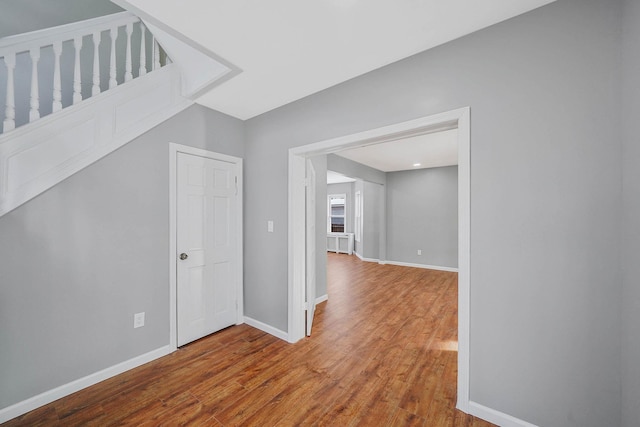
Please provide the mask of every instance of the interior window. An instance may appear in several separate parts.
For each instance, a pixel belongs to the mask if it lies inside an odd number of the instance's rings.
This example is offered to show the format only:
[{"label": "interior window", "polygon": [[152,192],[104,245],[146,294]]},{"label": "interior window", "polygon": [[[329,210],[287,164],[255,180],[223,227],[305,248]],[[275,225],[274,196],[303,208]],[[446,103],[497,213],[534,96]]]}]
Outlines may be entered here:
[{"label": "interior window", "polygon": [[346,198],[344,194],[339,195],[328,195],[328,205],[329,209],[328,216],[328,232],[338,232],[342,233],[345,232],[346,208]]}]

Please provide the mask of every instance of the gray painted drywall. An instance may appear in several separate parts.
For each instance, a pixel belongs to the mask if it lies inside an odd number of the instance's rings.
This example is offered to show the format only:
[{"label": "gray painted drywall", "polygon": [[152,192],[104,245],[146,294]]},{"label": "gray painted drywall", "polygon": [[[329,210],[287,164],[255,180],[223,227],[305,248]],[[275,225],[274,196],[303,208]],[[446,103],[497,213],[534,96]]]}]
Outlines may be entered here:
[{"label": "gray painted drywall", "polygon": [[[169,270],[167,261],[169,246],[169,194],[168,142],[174,142],[241,157],[243,153],[244,124],[240,121],[198,106],[193,106],[32,200],[0,218],[0,354],[0,409],[43,392],[169,344]],[[146,312],[146,325],[133,330],[133,313]]]},{"label": "gray painted drywall", "polygon": [[[345,232],[352,233],[354,232],[354,185],[353,181],[348,183],[327,184],[327,196],[334,195],[344,194],[346,199],[345,202],[346,213],[345,224]],[[327,220],[325,223],[324,230],[328,231]],[[324,212],[324,217],[327,218],[327,211]],[[328,197],[327,202],[328,204]]]},{"label": "gray painted drywall", "polygon": [[383,185],[367,181],[363,181],[363,190],[362,194],[363,206],[363,214],[362,219],[363,223],[363,227],[361,243],[361,252],[357,252],[365,259],[378,260],[384,260],[380,238],[383,232],[382,228],[386,226],[381,211],[384,205],[384,198]]},{"label": "gray painted drywall", "polygon": [[358,178],[372,182],[381,184],[385,184],[386,180],[386,173],[381,171],[334,154],[327,154],[327,163],[328,169],[342,174],[349,177]]},{"label": "gray painted drywall", "polygon": [[[471,337],[470,397],[473,401],[541,426],[596,426],[620,424],[620,276],[618,266],[619,213],[621,204],[618,106],[621,2],[608,0],[562,0],[375,71],[247,121],[245,235],[255,237],[245,250],[246,313],[279,329],[287,329],[287,149],[465,106],[471,106]],[[261,233],[268,218],[277,218],[277,234]]]},{"label": "gray painted drywall", "polygon": [[640,86],[637,81],[640,74],[640,59],[638,55],[640,48],[640,2],[633,0],[624,0],[622,67],[623,87],[622,95],[623,145],[622,167],[623,173],[623,202],[621,239],[622,243],[622,252],[621,264],[623,275],[622,306],[621,314],[622,330],[622,364],[621,368],[622,388],[622,427],[636,427],[640,421],[640,339],[640,285],[638,279],[640,275],[640,167],[640,140],[638,131],[637,120],[640,115]]},{"label": "gray painted drywall", "polygon": [[107,0],[0,0],[0,37],[4,37],[66,24],[123,11],[123,9]]},{"label": "gray painted drywall", "polygon": [[[458,208],[457,166],[443,167],[387,173],[386,199],[387,213],[387,260],[436,266],[457,268],[458,264]],[[417,256],[417,250],[421,250],[422,254]]]}]

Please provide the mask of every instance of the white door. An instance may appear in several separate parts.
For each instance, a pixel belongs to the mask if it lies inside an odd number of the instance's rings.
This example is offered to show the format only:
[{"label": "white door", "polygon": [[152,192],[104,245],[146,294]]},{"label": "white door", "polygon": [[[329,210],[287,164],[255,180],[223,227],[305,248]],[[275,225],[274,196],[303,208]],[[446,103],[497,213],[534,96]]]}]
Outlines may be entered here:
[{"label": "white door", "polygon": [[316,226],[315,228],[316,217],[315,213],[316,209],[316,196],[315,191],[316,177],[315,170],[311,161],[307,158],[306,203],[306,222],[307,224],[306,231],[306,306],[307,317],[306,319],[306,335],[310,337],[315,311],[316,289]]},{"label": "white door", "polygon": [[236,323],[237,279],[235,274],[237,258],[235,229],[238,214],[236,165],[232,163],[184,153],[177,153],[176,195],[177,199],[176,226],[177,260],[177,341],[180,346]]}]

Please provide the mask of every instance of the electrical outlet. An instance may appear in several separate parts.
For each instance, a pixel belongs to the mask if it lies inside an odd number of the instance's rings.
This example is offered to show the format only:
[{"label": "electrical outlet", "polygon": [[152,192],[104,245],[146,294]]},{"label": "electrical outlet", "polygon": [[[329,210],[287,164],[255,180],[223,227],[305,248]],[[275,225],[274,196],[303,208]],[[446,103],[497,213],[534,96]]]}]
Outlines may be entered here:
[{"label": "electrical outlet", "polygon": [[268,232],[274,232],[274,222],[271,220],[269,220],[268,223]]},{"label": "electrical outlet", "polygon": [[417,251],[417,255],[422,255],[422,252],[419,248]]},{"label": "electrical outlet", "polygon": [[136,328],[143,327],[145,323],[145,312],[140,312],[142,313],[138,313],[134,314],[134,328]]}]

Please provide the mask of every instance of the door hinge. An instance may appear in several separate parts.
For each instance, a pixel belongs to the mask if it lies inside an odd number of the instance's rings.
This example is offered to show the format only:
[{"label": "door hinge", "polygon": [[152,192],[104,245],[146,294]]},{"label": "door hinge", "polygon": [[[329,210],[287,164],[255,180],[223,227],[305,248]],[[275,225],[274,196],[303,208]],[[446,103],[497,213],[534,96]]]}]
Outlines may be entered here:
[{"label": "door hinge", "polygon": [[238,193],[238,177],[236,176],[234,177],[235,181],[235,194],[237,197]]}]

